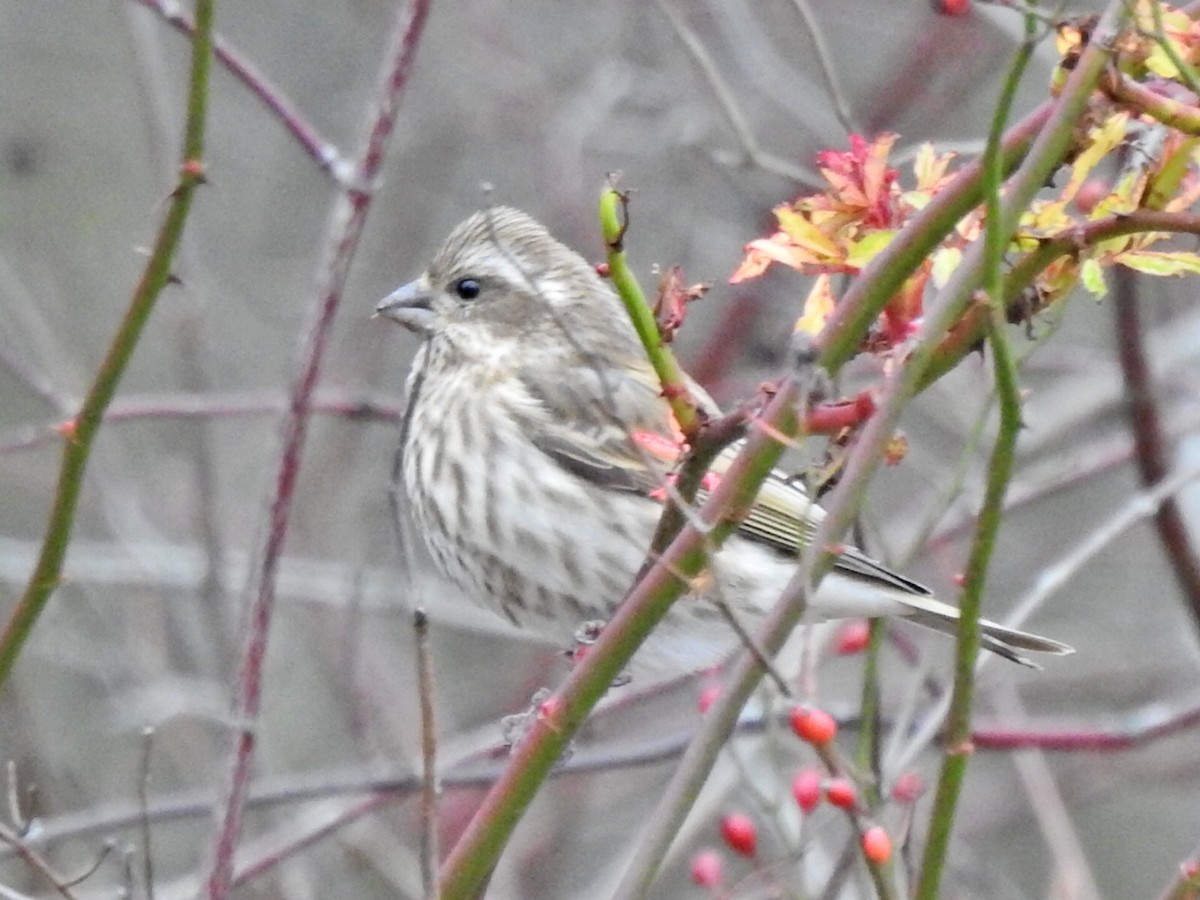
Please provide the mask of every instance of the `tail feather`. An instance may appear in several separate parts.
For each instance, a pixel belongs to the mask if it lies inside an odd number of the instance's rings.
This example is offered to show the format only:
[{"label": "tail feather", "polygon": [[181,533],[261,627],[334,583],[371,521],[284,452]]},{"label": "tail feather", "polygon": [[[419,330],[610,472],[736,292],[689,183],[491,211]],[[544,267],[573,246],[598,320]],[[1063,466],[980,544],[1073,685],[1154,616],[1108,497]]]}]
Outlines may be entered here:
[{"label": "tail feather", "polygon": [[[1038,665],[1021,654],[1021,650],[1056,655],[1067,655],[1074,652],[1074,648],[1056,640],[1005,626],[986,619],[980,619],[981,646],[990,651],[1009,660],[1024,666],[1037,669]],[[906,618],[918,624],[951,636],[957,632],[959,613],[957,608],[933,599],[919,596],[909,596],[903,601],[910,611]]]}]

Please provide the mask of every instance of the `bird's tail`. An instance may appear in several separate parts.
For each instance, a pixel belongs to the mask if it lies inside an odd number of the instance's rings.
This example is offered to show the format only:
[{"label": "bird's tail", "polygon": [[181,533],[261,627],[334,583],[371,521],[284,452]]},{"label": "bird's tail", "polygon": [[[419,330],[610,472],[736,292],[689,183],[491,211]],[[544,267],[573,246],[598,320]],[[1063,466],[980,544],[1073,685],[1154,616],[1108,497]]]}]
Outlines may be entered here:
[{"label": "bird's tail", "polygon": [[[986,649],[1020,665],[1037,669],[1042,668],[1020,653],[1024,651],[1061,655],[1074,653],[1074,648],[1056,640],[1005,626],[986,619],[980,619],[981,645]],[[953,635],[957,632],[959,613],[957,608],[928,597],[909,595],[902,600],[909,609],[908,619],[925,627],[947,634]]]}]

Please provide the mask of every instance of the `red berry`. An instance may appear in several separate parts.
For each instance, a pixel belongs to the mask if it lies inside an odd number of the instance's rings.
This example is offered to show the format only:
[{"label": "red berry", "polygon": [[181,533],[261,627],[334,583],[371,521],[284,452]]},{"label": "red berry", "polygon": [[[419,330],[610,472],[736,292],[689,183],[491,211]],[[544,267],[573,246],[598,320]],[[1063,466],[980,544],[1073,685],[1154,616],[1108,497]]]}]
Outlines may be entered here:
[{"label": "red berry", "polygon": [[826,787],[826,797],[831,804],[842,809],[852,809],[857,803],[857,791],[853,784],[845,778],[837,778],[830,781]]},{"label": "red berry", "polygon": [[792,794],[799,808],[806,813],[810,813],[820,804],[822,796],[822,775],[820,771],[814,768],[807,768],[799,771],[794,777],[792,783]]},{"label": "red berry", "polygon": [[872,826],[865,831],[861,838],[861,846],[866,859],[876,864],[882,865],[890,859],[892,851],[891,839],[885,829],[879,826]]},{"label": "red berry", "polygon": [[925,786],[922,777],[915,771],[909,771],[901,774],[896,780],[892,788],[891,795],[893,799],[900,803],[907,804],[915,803],[924,792]]},{"label": "red berry", "polygon": [[866,619],[852,619],[842,624],[839,630],[835,650],[838,655],[851,655],[861,653],[868,647],[870,639],[870,625]]},{"label": "red berry", "polygon": [[968,14],[971,8],[971,0],[940,0],[940,9],[942,13],[952,16],[960,16]]},{"label": "red berry", "polygon": [[832,716],[822,710],[808,707],[797,706],[792,709],[790,718],[793,731],[803,740],[814,745],[820,746],[830,743],[836,735],[837,725]]},{"label": "red berry", "polygon": [[1091,213],[1096,207],[1110,192],[1109,186],[1103,179],[1097,178],[1087,179],[1080,187],[1073,200],[1073,204],[1079,212],[1086,214]]},{"label": "red berry", "polygon": [[720,685],[715,683],[708,685],[701,689],[697,699],[698,708],[701,713],[706,713],[719,696],[721,692]]},{"label": "red berry", "polygon": [[722,836],[726,844],[734,851],[744,856],[751,857],[755,855],[757,840],[757,830],[752,820],[743,813],[730,813],[722,817],[720,824]]},{"label": "red berry", "polygon": [[690,865],[692,882],[703,887],[716,888],[721,884],[723,876],[723,860],[717,851],[710,849],[698,851],[693,857]]},{"label": "red berry", "polygon": [[608,262],[597,262],[594,267],[596,272],[600,277],[605,278],[609,277],[610,273],[610,268]]}]

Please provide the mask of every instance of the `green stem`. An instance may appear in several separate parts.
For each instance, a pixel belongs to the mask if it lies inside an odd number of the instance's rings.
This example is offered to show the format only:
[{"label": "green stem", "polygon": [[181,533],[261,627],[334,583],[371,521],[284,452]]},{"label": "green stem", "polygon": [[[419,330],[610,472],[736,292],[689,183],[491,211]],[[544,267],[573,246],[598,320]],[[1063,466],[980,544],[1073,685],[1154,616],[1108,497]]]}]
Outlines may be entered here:
[{"label": "green stem", "polygon": [[1154,37],[1178,71],[1180,81],[1195,94],[1200,94],[1200,80],[1195,69],[1180,56],[1171,42],[1166,36],[1162,14],[1161,3],[1156,0],[1149,5],[1155,28]]},{"label": "green stem", "polygon": [[886,619],[870,619],[869,624],[869,643],[866,651],[863,669],[863,684],[859,709],[861,724],[855,756],[856,767],[862,772],[869,772],[872,776],[866,783],[867,804],[870,809],[877,808],[881,800],[880,792],[881,774],[879,766],[880,718],[881,710],[879,661],[887,626]]},{"label": "green stem", "polygon": [[22,596],[0,634],[0,686],[5,683],[36,622],[62,578],[62,566],[71,537],[85,471],[95,437],[159,295],[170,280],[172,262],[186,223],[196,188],[204,181],[203,151],[212,45],[213,0],[197,0],[183,155],[179,179],[142,276],[97,374],[65,439],[56,492],[38,561]]},{"label": "green stem", "polygon": [[1001,269],[1009,236],[1003,225],[1000,194],[1003,178],[999,143],[1021,78],[1036,46],[1036,18],[1025,16],[1026,36],[1010,68],[993,119],[985,156],[985,181],[987,196],[987,214],[984,241],[984,288],[988,297],[989,322],[1000,416],[999,428],[989,467],[984,501],[966,572],[966,580],[960,605],[954,688],[947,720],[946,751],[936,789],[930,823],[914,897],[918,900],[935,900],[939,892],[955,816],[970,754],[970,736],[975,664],[980,648],[979,622],[988,566],[993,553],[1003,511],[1003,501],[1013,472],[1016,441],[1022,421],[1016,366],[1006,335],[1006,312],[1002,296],[1003,280]]},{"label": "green stem", "polygon": [[610,186],[602,192],[599,204],[601,229],[606,248],[610,280],[623,303],[661,384],[662,391],[684,436],[689,442],[694,439],[702,423],[695,400],[687,386],[686,379],[672,352],[663,340],[654,316],[634,275],[628,265],[623,243],[627,227],[627,220],[624,214],[628,197]]}]

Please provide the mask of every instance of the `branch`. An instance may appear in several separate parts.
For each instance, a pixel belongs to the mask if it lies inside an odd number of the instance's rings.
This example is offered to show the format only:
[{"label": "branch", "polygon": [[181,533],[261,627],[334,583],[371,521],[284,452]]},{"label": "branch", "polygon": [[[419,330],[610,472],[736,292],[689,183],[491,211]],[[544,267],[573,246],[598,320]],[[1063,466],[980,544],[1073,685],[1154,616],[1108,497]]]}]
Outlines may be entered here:
[{"label": "branch", "polygon": [[[262,74],[218,33],[212,34],[212,48],[216,59],[275,115],[306,152],[323,170],[344,182],[349,164],[343,158],[334,144],[321,136],[288,97]],[[180,10],[175,0],[136,0],[143,6],[154,11],[178,31],[189,37],[194,36],[195,26],[192,20]]]},{"label": "branch", "polygon": [[606,246],[610,279],[623,303],[661,384],[663,396],[668,402],[685,439],[690,443],[695,439],[703,422],[695,399],[688,388],[686,379],[673,354],[663,339],[656,320],[635,277],[630,270],[624,250],[624,239],[628,226],[628,196],[619,192],[611,185],[602,192],[599,211],[602,235]]},{"label": "branch", "polygon": [[955,680],[946,726],[946,748],[930,815],[930,824],[914,894],[920,900],[933,900],[937,897],[957,807],[972,750],[970,739],[975,684],[974,674],[981,641],[979,625],[987,573],[1002,521],[1005,496],[1014,470],[1017,437],[1022,424],[1017,369],[1005,331],[1006,313],[1003,305],[1001,268],[1010,235],[1002,223],[1000,194],[1003,180],[1000,144],[1004,126],[1022,76],[1036,46],[1037,20],[1026,14],[1024,40],[1010,68],[993,119],[984,160],[987,206],[984,258],[990,343],[992,347],[1000,424],[989,464],[984,498],[966,569],[966,578],[960,604],[955,661]]},{"label": "branch", "polygon": [[1193,106],[1159,94],[1116,70],[1111,68],[1101,79],[1100,86],[1114,100],[1130,109],[1136,114],[1144,114],[1171,128],[1192,136],[1200,135],[1200,110]]},{"label": "branch", "polygon": [[[1023,292],[1039,273],[1060,258],[1115,237],[1148,232],[1186,233],[1200,235],[1200,214],[1139,209],[1133,212],[1097,220],[1058,237],[1043,240],[1039,246],[1015,263],[1005,279],[1004,298],[1010,318],[1024,319],[1029,315]],[[918,383],[917,391],[923,390],[956,366],[968,354],[978,347],[986,332],[988,315],[986,305],[974,305],[966,310],[934,352],[933,358]]]},{"label": "branch", "polygon": [[159,296],[171,279],[171,265],[187,220],[197,187],[204,182],[204,142],[211,54],[212,0],[197,0],[197,31],[192,56],[182,158],[178,182],[146,266],[129,305],[64,444],[56,493],[39,558],[23,595],[0,634],[0,687],[6,682],[16,660],[43,609],[62,579],[62,565],[70,541],[85,471],[96,434]]},{"label": "branch", "polygon": [[[1126,407],[1135,449],[1135,457],[1143,485],[1151,487],[1170,475],[1165,437],[1145,352],[1143,334],[1135,289],[1136,280],[1132,273],[1118,270],[1114,293],[1114,314],[1118,355],[1125,383]],[[1196,627],[1200,630],[1200,561],[1194,549],[1188,527],[1175,496],[1164,498],[1153,517],[1160,541],[1171,565],[1178,586]]]},{"label": "branch", "polygon": [[276,579],[290,520],[290,513],[320,368],[346,278],[373,195],[371,190],[380,169],[429,10],[429,0],[413,0],[401,10],[381,78],[366,138],[350,186],[343,191],[332,212],[324,269],[300,361],[289,392],[289,413],[284,422],[282,448],[255,597],[249,610],[232,713],[234,733],[226,781],[216,808],[211,868],[205,883],[209,900],[223,900],[228,896],[233,878],[234,860],[256,744],[256,725],[261,703],[262,675],[276,592]]}]

